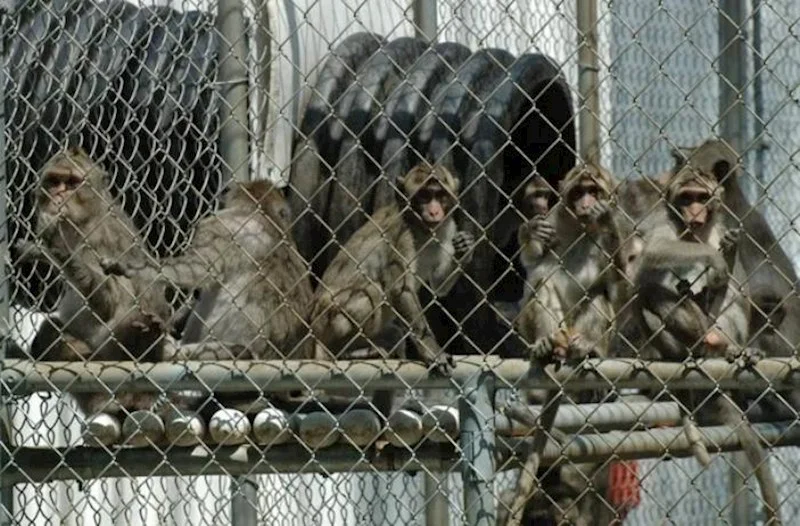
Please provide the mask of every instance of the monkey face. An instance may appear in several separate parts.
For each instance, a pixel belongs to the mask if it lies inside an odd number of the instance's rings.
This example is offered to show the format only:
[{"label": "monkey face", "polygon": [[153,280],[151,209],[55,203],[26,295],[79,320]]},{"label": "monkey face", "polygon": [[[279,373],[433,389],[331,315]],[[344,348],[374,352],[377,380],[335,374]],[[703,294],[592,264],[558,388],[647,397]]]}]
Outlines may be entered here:
[{"label": "monkey face", "polygon": [[571,189],[568,195],[568,201],[577,218],[583,222],[588,221],[591,217],[591,211],[599,201],[601,196],[601,189],[597,183],[591,178],[582,178],[577,185]]},{"label": "monkey face", "polygon": [[452,198],[442,185],[435,181],[429,181],[420,190],[416,192],[412,198],[412,207],[426,225],[430,227],[435,227],[442,223],[446,218],[452,203]]},{"label": "monkey face", "polygon": [[711,222],[713,210],[711,205],[712,197],[712,193],[705,187],[695,184],[681,186],[675,197],[673,204],[678,211],[685,225],[691,232],[695,233],[703,230],[705,226]]},{"label": "monkey face", "polygon": [[530,182],[525,188],[522,206],[524,215],[529,218],[539,215],[546,216],[551,208],[555,199],[555,193],[541,177],[537,177],[534,181]]}]

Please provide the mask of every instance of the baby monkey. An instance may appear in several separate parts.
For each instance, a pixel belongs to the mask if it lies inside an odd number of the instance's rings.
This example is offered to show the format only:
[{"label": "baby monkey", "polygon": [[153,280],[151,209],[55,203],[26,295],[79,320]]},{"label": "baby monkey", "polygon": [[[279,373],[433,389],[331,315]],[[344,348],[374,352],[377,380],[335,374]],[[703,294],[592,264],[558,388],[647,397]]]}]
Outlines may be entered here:
[{"label": "baby monkey", "polygon": [[459,230],[451,213],[457,204],[458,180],[445,166],[422,163],[397,180],[397,202],[380,209],[352,237],[341,249],[325,272],[317,289],[311,321],[312,330],[317,341],[316,357],[332,356],[337,357],[359,347],[373,347],[372,339],[396,317],[409,328],[410,335],[423,360],[442,374],[450,374],[451,358],[441,350],[428,324],[417,293],[424,284],[437,296],[446,296],[460,277],[463,267],[471,260],[474,244],[472,234]]}]

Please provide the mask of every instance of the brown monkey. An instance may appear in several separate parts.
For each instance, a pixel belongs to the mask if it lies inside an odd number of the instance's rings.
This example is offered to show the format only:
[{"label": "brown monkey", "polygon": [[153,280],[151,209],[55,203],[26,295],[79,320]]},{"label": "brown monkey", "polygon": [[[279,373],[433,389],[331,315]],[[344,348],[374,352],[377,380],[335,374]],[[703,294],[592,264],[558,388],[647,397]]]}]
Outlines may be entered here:
[{"label": "brown monkey", "polygon": [[338,356],[360,346],[373,346],[372,339],[396,317],[409,328],[411,338],[424,361],[445,375],[450,371],[450,358],[441,349],[429,327],[417,293],[424,283],[437,297],[446,295],[460,276],[463,266],[469,262],[474,242],[470,233],[459,231],[451,213],[457,204],[458,180],[445,166],[423,163],[413,168],[403,177],[397,180],[397,202],[382,208],[348,240],[327,268],[316,291],[311,324],[317,343],[317,356]]},{"label": "brown monkey", "polygon": [[[38,244],[23,242],[18,247],[21,258],[46,260],[58,267],[65,279],[65,288],[56,312],[45,324],[34,339],[31,352],[34,358],[53,360],[125,360],[156,361],[161,360],[166,337],[164,321],[170,317],[171,309],[166,300],[164,288],[153,282],[134,277],[105,276],[100,263],[104,258],[115,257],[124,262],[145,260],[149,257],[144,241],[130,219],[108,191],[107,173],[80,148],[70,148],[53,156],[42,169],[36,191],[36,229]],[[82,409],[89,414],[101,411],[112,412],[120,408],[109,407],[106,395],[78,395],[77,399]],[[131,404],[121,401],[132,397],[120,395],[116,401],[127,408],[145,406],[152,402],[145,395],[135,395]]]},{"label": "brown monkey", "polygon": [[[701,167],[687,164],[670,177],[666,184],[666,201],[648,229],[636,276],[642,325],[649,333],[660,331],[661,336],[653,341],[669,359],[683,360],[699,342],[710,356],[725,356],[731,359],[749,355],[752,351],[745,348],[749,323],[749,303],[731,281],[742,282],[743,271],[736,255],[738,230],[726,231],[722,223],[720,207],[725,193],[715,174],[704,171]],[[758,438],[750,426],[742,422],[742,411],[725,393],[709,396],[709,407],[701,409],[701,416],[707,414],[710,420],[734,427],[758,480],[768,517],[776,524],[780,523],[779,501],[776,486],[766,456]],[[734,280],[727,279],[730,271]]]},{"label": "brown monkey", "polygon": [[526,218],[531,218],[537,216],[546,216],[556,203],[558,198],[557,193],[541,175],[536,175],[524,186],[518,207]]},{"label": "brown monkey", "polygon": [[[532,359],[545,360],[554,356],[579,360],[589,356],[606,356],[613,328],[615,308],[622,265],[619,260],[620,236],[611,200],[616,180],[603,168],[585,165],[576,167],[566,174],[560,186],[561,201],[552,211],[552,223],[538,215],[520,227],[519,236],[522,260],[528,274],[524,307],[516,323],[517,329],[530,346]],[[521,473],[507,524],[516,526],[521,522],[526,504],[533,495],[539,462],[561,400],[560,392],[549,392],[541,417],[533,437],[533,448]]]},{"label": "brown monkey", "polygon": [[182,342],[195,345],[183,345],[181,349],[187,359],[222,359],[245,358],[268,359],[302,359],[311,357],[312,348],[306,321],[313,296],[309,279],[308,266],[297,250],[290,234],[292,216],[288,204],[280,190],[268,181],[233,183],[224,199],[224,206],[220,211],[201,220],[187,251],[181,256],[122,267],[113,261],[106,262],[107,272],[138,275],[142,279],[167,281],[182,288],[200,290],[200,296],[195,310],[187,322]]}]

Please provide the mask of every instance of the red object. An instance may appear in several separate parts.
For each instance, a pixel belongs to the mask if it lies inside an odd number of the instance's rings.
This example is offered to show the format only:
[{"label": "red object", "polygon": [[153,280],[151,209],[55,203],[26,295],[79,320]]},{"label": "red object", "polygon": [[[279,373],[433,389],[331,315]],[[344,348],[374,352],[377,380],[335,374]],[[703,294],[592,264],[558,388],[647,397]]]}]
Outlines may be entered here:
[{"label": "red object", "polygon": [[641,499],[640,490],[640,483],[638,475],[638,461],[620,461],[612,463],[609,467],[609,477],[608,500],[618,511],[623,516],[640,504]]}]

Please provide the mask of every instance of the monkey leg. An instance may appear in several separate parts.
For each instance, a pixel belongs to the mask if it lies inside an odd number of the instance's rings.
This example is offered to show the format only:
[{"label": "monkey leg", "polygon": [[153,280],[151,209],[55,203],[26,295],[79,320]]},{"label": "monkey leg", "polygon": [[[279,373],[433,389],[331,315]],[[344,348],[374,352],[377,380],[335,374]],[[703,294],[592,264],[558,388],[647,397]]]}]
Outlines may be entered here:
[{"label": "monkey leg", "polygon": [[545,446],[552,431],[556,415],[561,402],[563,391],[549,391],[538,424],[534,430],[531,450],[527,457],[517,482],[514,499],[511,504],[508,515],[507,526],[520,526],[524,517],[525,508],[530,499],[534,497],[537,490],[537,476]]},{"label": "monkey leg", "polygon": [[441,349],[428,323],[416,292],[410,285],[406,284],[397,294],[392,296],[392,305],[403,322],[408,325],[411,337],[417,349],[426,365],[432,366],[435,371],[442,375],[447,376],[451,373],[453,365],[452,358]]},{"label": "monkey leg", "polygon": [[733,427],[758,481],[768,524],[774,526],[782,524],[777,486],[766,455],[757,435],[748,422],[743,422],[741,409],[725,395],[717,395],[714,400],[714,407],[722,423]]},{"label": "monkey leg", "polygon": [[690,298],[657,285],[645,284],[640,289],[637,302],[642,324],[648,334],[652,336],[654,345],[665,358],[682,360],[693,353],[699,342],[714,347],[722,345],[718,339],[719,335],[712,329],[708,316],[695,301]]},{"label": "monkey leg", "polygon": [[59,361],[86,361],[92,359],[94,353],[91,346],[84,341],[72,335],[60,320],[53,316],[48,316],[44,321],[33,340],[30,353],[32,358],[36,360]]},{"label": "monkey leg", "polygon": [[378,287],[366,283],[364,287],[349,287],[333,293],[325,292],[317,299],[311,319],[312,332],[316,341],[314,355],[316,359],[338,359],[350,349],[356,349],[358,345],[370,347],[375,345],[370,339],[381,332],[384,322],[382,292]]}]

